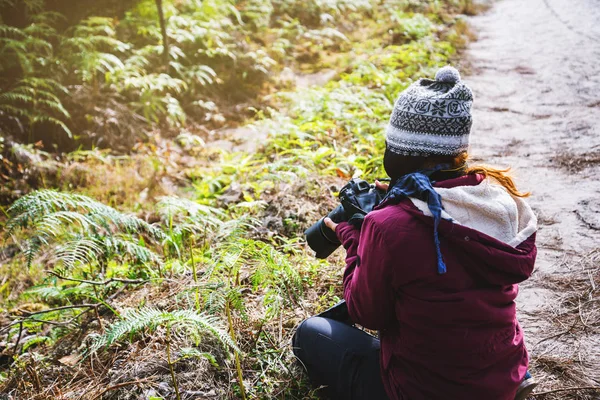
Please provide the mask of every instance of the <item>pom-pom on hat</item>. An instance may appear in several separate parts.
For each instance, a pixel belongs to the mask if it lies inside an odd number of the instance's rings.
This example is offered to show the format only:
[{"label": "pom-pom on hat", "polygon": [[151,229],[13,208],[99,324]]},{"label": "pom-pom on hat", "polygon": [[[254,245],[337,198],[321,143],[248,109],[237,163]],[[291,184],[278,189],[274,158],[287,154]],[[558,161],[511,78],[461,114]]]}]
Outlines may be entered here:
[{"label": "pom-pom on hat", "polygon": [[401,93],[395,104],[386,132],[386,144],[389,150],[396,154],[414,156],[449,155],[458,155],[468,149],[470,129],[472,124],[471,109],[473,98],[471,89],[461,81],[461,77],[458,70],[449,65],[438,70],[434,80],[426,79],[420,79]]}]

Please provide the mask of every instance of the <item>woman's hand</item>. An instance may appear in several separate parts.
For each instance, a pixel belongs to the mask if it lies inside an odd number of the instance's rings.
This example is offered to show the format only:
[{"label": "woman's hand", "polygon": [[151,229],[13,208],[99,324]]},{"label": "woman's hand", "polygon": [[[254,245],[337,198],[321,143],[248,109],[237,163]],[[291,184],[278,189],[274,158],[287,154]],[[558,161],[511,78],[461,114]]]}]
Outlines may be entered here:
[{"label": "woman's hand", "polygon": [[389,184],[387,183],[383,183],[377,180],[376,179],[375,184],[376,188],[381,190],[386,191],[388,190]]},{"label": "woman's hand", "polygon": [[328,217],[327,216],[324,220],[325,225],[329,228],[334,232],[335,232],[338,225],[338,224],[334,222]]},{"label": "woman's hand", "polygon": [[[333,222],[330,218],[326,217],[324,220],[325,225],[330,229],[335,232],[338,225],[337,223]],[[380,190],[387,191],[389,186],[389,184],[387,183],[383,183],[377,180],[376,179],[375,184],[376,188]]]}]

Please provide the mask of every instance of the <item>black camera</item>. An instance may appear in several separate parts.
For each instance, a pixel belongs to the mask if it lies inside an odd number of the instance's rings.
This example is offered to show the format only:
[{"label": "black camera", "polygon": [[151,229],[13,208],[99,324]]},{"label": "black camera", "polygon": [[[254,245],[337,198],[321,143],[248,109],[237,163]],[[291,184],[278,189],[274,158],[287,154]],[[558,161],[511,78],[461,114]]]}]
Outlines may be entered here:
[{"label": "black camera", "polygon": [[[379,204],[384,196],[385,192],[376,188],[374,185],[360,179],[353,179],[339,191],[339,198],[342,203],[327,215],[333,222],[338,223],[346,221],[353,225],[360,227],[366,214],[373,210],[373,208]],[[341,245],[335,233],[324,224],[324,217],[304,232],[307,242],[311,249],[316,252],[316,257],[322,259],[326,258]]]}]

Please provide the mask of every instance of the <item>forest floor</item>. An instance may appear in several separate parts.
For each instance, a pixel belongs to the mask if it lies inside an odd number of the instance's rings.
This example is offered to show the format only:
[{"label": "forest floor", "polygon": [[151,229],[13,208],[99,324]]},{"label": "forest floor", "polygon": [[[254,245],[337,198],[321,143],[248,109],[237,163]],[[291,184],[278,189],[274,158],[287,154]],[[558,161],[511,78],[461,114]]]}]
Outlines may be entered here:
[{"label": "forest floor", "polygon": [[[472,73],[465,79],[474,91],[474,123],[471,146],[473,156],[492,164],[511,165],[522,188],[532,192],[531,203],[539,217],[538,254],[534,276],[521,285],[518,300],[519,318],[524,329],[534,374],[541,383],[538,392],[555,388],[558,380],[565,387],[600,385],[600,330],[589,325],[600,316],[598,308],[600,276],[600,114],[600,67],[597,62],[600,58],[600,8],[593,0],[500,0],[488,13],[470,18],[479,40],[471,44],[465,56]],[[586,393],[573,391],[555,393],[556,399],[599,399],[600,391]]]},{"label": "forest floor", "polygon": [[[249,213],[261,223],[221,247],[217,240],[188,249],[190,253],[164,263],[166,279],[152,275],[140,285],[107,288],[104,299],[118,310],[139,308],[146,302],[162,311],[193,307],[192,297],[201,295],[206,304],[222,289],[227,311],[232,307],[229,329],[236,332],[238,346],[243,350],[243,380],[249,398],[313,398],[299,367],[294,366],[289,344],[296,323],[336,302],[341,294],[342,251],[338,251],[325,262],[315,260],[298,238],[304,229],[337,204],[333,194],[351,175],[364,173],[367,180],[379,176],[380,157],[373,157],[382,146],[381,131],[389,115],[391,95],[418,76],[434,73],[440,63],[457,62],[475,95],[471,150],[474,160],[501,166],[512,166],[520,189],[532,191],[531,203],[539,218],[538,257],[533,278],[523,283],[516,303],[531,358],[531,371],[540,382],[536,399],[600,400],[600,181],[596,178],[600,170],[600,68],[596,62],[600,57],[600,10],[593,0],[500,0],[486,12],[467,19],[479,38],[460,54],[454,52],[469,33],[459,18],[439,33],[425,25],[425,36],[390,47],[381,25],[354,32],[350,38],[355,48],[339,56],[340,70],[327,69],[307,75],[285,72],[295,90],[266,100],[279,110],[263,110],[246,126],[198,133],[202,143],[181,144],[161,139],[141,146],[140,154],[111,166],[101,151],[71,156],[71,166],[61,171],[64,182],[59,189],[80,191],[120,209],[135,210],[146,222],[159,220],[151,202],[161,195],[176,194],[218,207],[233,219]],[[201,357],[174,352],[181,357],[173,363],[164,359],[165,328],[130,335],[131,343],[121,343],[80,362],[91,333],[102,332],[115,318],[108,310],[84,320],[77,328],[44,348],[33,335],[27,337],[31,355],[22,354],[3,384],[12,391],[0,399],[35,392],[26,398],[174,399],[168,367],[173,366],[183,399],[240,398],[232,359],[208,338],[200,345]],[[19,304],[19,296],[41,279],[34,276],[10,287],[27,272],[13,268],[0,289],[13,304]],[[8,365],[10,349],[19,347],[7,337],[0,364]],[[91,288],[82,284],[74,297],[55,301],[80,302]],[[214,261],[236,246],[243,248],[235,260]],[[48,307],[33,293],[25,306]],[[180,336],[173,342],[184,348],[199,346]],[[36,333],[52,336],[47,324]],[[438,34],[453,46],[438,45]],[[234,300],[242,300],[239,309],[233,308]],[[393,69],[402,68],[400,80]],[[48,294],[53,287],[46,278]],[[272,276],[262,270],[272,268]]]}]

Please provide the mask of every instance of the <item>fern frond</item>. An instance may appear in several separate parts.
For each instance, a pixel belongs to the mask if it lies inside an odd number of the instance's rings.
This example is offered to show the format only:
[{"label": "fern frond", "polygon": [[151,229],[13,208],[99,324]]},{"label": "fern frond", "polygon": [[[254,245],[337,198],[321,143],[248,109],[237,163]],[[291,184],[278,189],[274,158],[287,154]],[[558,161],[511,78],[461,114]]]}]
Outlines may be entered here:
[{"label": "fern frond", "polygon": [[9,115],[20,120],[22,124],[32,126],[39,123],[45,123],[53,125],[59,128],[72,138],[72,133],[63,120],[70,119],[70,115],[64,107],[56,93],[66,93],[68,89],[52,79],[36,78],[23,78],[12,89],[0,94],[0,109]]},{"label": "fern frond", "polygon": [[221,224],[217,233],[218,238],[224,241],[229,241],[242,236],[251,229],[257,227],[261,222],[254,218],[245,216],[238,219],[233,219],[225,222]]},{"label": "fern frond", "polygon": [[169,94],[168,94],[162,99],[166,106],[166,113],[167,121],[171,127],[181,127],[185,125],[186,115],[178,100]]},{"label": "fern frond", "polygon": [[40,122],[45,123],[49,123],[56,126],[61,129],[66,133],[69,138],[73,138],[73,134],[72,133],[66,124],[62,121],[58,119],[51,117],[43,115],[39,115],[39,116],[34,117],[31,122],[33,124]]},{"label": "fern frond", "polygon": [[194,218],[199,217],[207,217],[219,219],[224,217],[225,215],[224,211],[220,209],[195,202],[188,199],[172,196],[159,197],[159,201],[157,204],[157,211],[163,220],[167,221],[171,218],[177,219],[178,216],[189,216]]},{"label": "fern frond", "polygon": [[6,226],[9,236],[17,228],[26,228],[32,224],[38,223],[43,217],[53,213],[71,211],[81,213],[86,213],[86,219],[91,223],[87,226],[96,227],[101,224],[106,228],[111,224],[124,231],[130,233],[143,231],[148,234],[154,239],[164,239],[165,235],[160,228],[132,215],[123,214],[113,208],[96,201],[86,196],[77,194],[60,192],[53,190],[39,190],[22,197],[11,206],[8,211],[10,218]]},{"label": "fern frond", "polygon": [[[43,107],[52,112],[60,114],[65,118],[70,118],[70,115],[67,110],[63,107],[61,103],[50,101],[43,99],[35,99],[35,105],[39,107]],[[58,121],[62,124],[65,124],[61,121]],[[50,119],[53,117],[48,117],[46,118]]]},{"label": "fern frond", "polygon": [[19,39],[25,39],[27,36],[21,29],[11,26],[3,24],[0,24],[0,37],[4,38]]},{"label": "fern frond", "polygon": [[77,263],[88,264],[110,254],[126,255],[138,263],[160,263],[161,259],[158,255],[144,246],[131,241],[126,235],[145,233],[153,240],[163,240],[167,237],[160,228],[132,215],[125,214],[83,195],[46,190],[32,192],[18,199],[8,210],[9,219],[6,225],[7,236],[11,235],[18,229],[35,228],[34,233],[26,241],[25,252],[29,266],[36,253],[51,240],[68,240],[56,248],[56,256],[68,268],[73,268]]},{"label": "fern frond", "polygon": [[26,296],[35,296],[45,301],[51,300],[62,300],[67,299],[62,288],[52,285],[53,286],[40,285],[28,289],[25,293]]},{"label": "fern frond", "polygon": [[25,42],[26,47],[32,52],[39,53],[40,56],[48,56],[52,55],[53,49],[52,44],[44,39],[33,37],[35,36],[29,36]]},{"label": "fern frond", "polygon": [[122,230],[129,233],[139,232],[143,232],[149,235],[153,240],[164,240],[166,237],[165,233],[158,227],[143,220],[135,216],[121,213],[107,206],[104,207],[108,207],[111,211],[112,220],[117,227]]},{"label": "fern frond", "polygon": [[128,334],[140,334],[147,330],[152,332],[156,327],[169,325],[172,329],[182,331],[191,334],[195,334],[204,332],[209,334],[218,339],[221,344],[226,348],[230,348],[239,352],[239,349],[227,333],[220,325],[216,317],[211,316],[191,310],[177,310],[170,312],[162,311],[152,307],[145,307],[138,310],[132,309],[128,309],[121,314],[122,319],[111,325],[107,330],[105,334],[97,339],[92,346],[91,352],[95,352],[102,348],[110,345],[116,342]]},{"label": "fern frond", "polygon": [[24,4],[26,11],[27,9],[28,14],[33,14],[38,13],[42,11],[44,7],[44,0],[23,0],[22,3]]},{"label": "fern frond", "polygon": [[25,245],[24,254],[26,258],[27,267],[30,267],[36,254],[38,253],[42,246],[49,244],[43,236],[35,235],[28,240]]},{"label": "fern frond", "polygon": [[[16,88],[11,91],[17,93],[23,92],[24,93],[28,93],[32,98],[36,99],[40,99],[55,103],[60,103],[60,99],[56,95],[50,91],[44,89],[38,88],[34,89],[30,87],[26,87],[21,86]],[[67,111],[60,111],[65,113],[68,115]],[[61,109],[63,104],[60,104]]]},{"label": "fern frond", "polygon": [[226,303],[227,299],[224,291],[220,290],[212,290],[206,295],[204,300],[205,306],[208,311],[213,314],[220,314],[224,313]]},{"label": "fern frond", "polygon": [[47,90],[51,92],[61,92],[66,94],[68,93],[68,89],[57,81],[53,79],[45,78],[31,77],[22,79],[19,83],[19,85],[30,86],[37,89],[43,89]]},{"label": "fern frond", "polygon": [[80,226],[82,231],[98,230],[99,226],[92,220],[87,217],[87,216],[74,211],[58,211],[53,213],[45,214],[36,224],[37,232],[49,237],[54,237],[59,236],[61,232],[60,229],[66,226],[71,230],[76,224]]},{"label": "fern frond", "polygon": [[[19,103],[30,104],[34,101],[32,97],[28,95],[19,93],[16,91],[11,91],[0,94],[0,103]],[[25,112],[24,109],[20,111]]]},{"label": "fern frond", "polygon": [[146,247],[133,242],[121,237],[113,237],[104,237],[104,246],[114,253],[122,255],[127,255],[140,263],[150,263],[159,264],[163,262],[160,256]]},{"label": "fern frond", "polygon": [[7,235],[12,234],[16,228],[27,228],[35,221],[46,215],[56,211],[69,211],[75,209],[80,201],[85,201],[84,196],[64,193],[52,190],[41,190],[32,192],[20,198],[8,209],[9,219],[6,225]]},{"label": "fern frond", "polygon": [[203,86],[210,84],[212,84],[217,76],[216,72],[211,68],[205,65],[199,65],[188,69],[187,75],[194,79],[198,83]]},{"label": "fern frond", "polygon": [[105,253],[105,248],[99,240],[82,236],[80,236],[64,244],[57,247],[55,254],[56,259],[62,261],[66,269],[73,269],[77,264],[86,265],[91,263],[99,258],[99,256]]},{"label": "fern frond", "polygon": [[28,26],[23,29],[23,32],[27,35],[45,39],[53,36],[57,36],[57,31],[48,24],[41,22],[43,23],[35,23]]},{"label": "fern frond", "polygon": [[14,64],[19,66],[24,74],[33,72],[33,63],[34,61],[28,51],[26,43],[24,41],[17,39],[0,38],[0,55],[2,62],[10,65],[14,59]]},{"label": "fern frond", "polygon": [[98,65],[97,70],[104,73],[114,73],[118,69],[123,69],[124,65],[122,61],[116,56],[112,54],[108,53],[96,53],[95,58]]}]

